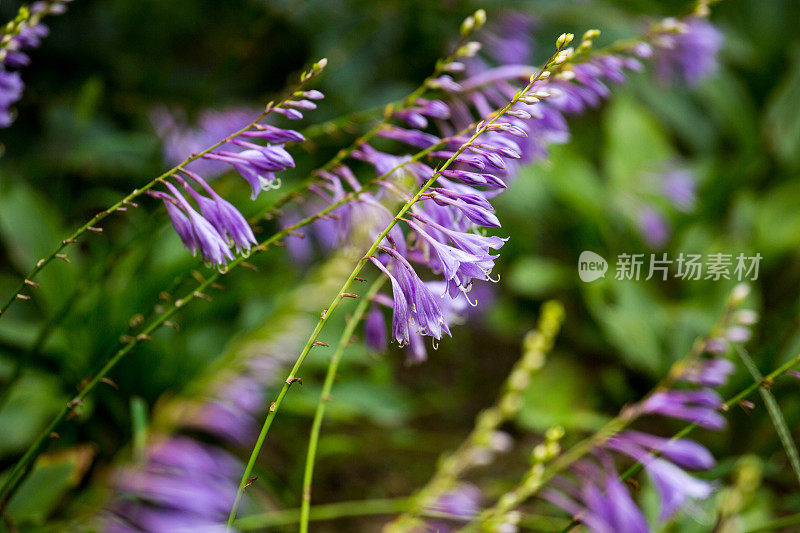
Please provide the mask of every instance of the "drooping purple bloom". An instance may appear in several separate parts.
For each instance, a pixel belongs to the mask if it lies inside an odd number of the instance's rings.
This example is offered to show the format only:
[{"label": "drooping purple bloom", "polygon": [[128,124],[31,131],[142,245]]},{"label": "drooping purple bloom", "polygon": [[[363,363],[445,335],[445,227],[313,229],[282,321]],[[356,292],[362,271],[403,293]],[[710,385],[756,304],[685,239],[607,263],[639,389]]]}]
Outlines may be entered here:
[{"label": "drooping purple bloom", "polygon": [[717,67],[717,55],[723,44],[723,34],[706,20],[699,18],[690,18],[683,21],[669,19],[663,23],[675,28],[675,33],[662,33],[656,43],[656,67],[659,78],[663,81],[678,79],[694,85],[713,73]]},{"label": "drooping purple bloom", "polygon": [[593,533],[649,533],[650,529],[642,512],[631,497],[630,492],[619,479],[618,474],[611,461],[605,460],[602,470],[596,466],[583,463],[577,465],[579,484],[562,482],[563,490],[547,489],[542,492],[542,497],[576,517]]},{"label": "drooping purple bloom", "polygon": [[410,315],[406,296],[399,282],[386,268],[381,262],[373,257],[370,257],[373,264],[387,276],[391,283],[393,295],[393,304],[392,333],[394,340],[402,346],[409,342],[409,336],[410,332],[409,327]]},{"label": "drooping purple bloom", "polygon": [[[480,490],[475,485],[468,483],[461,483],[456,487],[443,495],[428,509],[432,511],[444,513],[448,515],[466,520],[473,518],[480,510],[480,505],[482,497]],[[430,521],[427,530],[445,533],[457,530],[464,522],[459,523],[451,521],[441,520]]]},{"label": "drooping purple bloom", "polygon": [[251,228],[240,212],[230,203],[217,194],[199,175],[186,171],[189,176],[204,188],[210,197],[206,197],[198,193],[184,180],[178,176],[174,176],[193,197],[200,207],[202,215],[210,222],[221,236],[226,237],[233,243],[237,251],[247,250],[257,242]]},{"label": "drooping purple bloom", "polygon": [[726,426],[726,419],[717,411],[722,405],[721,399],[717,393],[710,389],[702,389],[698,390],[670,390],[654,392],[642,405],[643,412],[681,419],[691,422],[708,429],[719,430]]},{"label": "drooping purple bloom", "polygon": [[680,377],[684,381],[697,384],[708,387],[718,387],[726,383],[729,375],[734,371],[735,367],[733,363],[726,359],[716,358],[710,359],[698,359],[690,362],[684,370]]},{"label": "drooping purple bloom", "polygon": [[364,323],[364,341],[367,346],[380,354],[386,350],[388,342],[388,336],[386,328],[385,321],[383,314],[377,305],[372,305],[366,316]]}]

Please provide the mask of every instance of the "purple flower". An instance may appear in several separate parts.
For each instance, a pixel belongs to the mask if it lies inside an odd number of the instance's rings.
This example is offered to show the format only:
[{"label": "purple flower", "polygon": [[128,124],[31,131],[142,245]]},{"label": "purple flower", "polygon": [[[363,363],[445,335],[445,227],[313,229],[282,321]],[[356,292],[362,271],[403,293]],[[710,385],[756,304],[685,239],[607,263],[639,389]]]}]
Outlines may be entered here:
[{"label": "purple flower", "polygon": [[720,31],[706,20],[698,18],[690,18],[682,22],[670,19],[661,24],[675,28],[675,33],[663,33],[657,42],[656,66],[658,75],[661,80],[681,79],[690,84],[695,84],[708,76],[717,69],[717,55],[723,43],[723,37]]},{"label": "purple flower", "polygon": [[653,480],[661,500],[661,510],[659,516],[660,520],[666,520],[685,503],[687,499],[704,499],[711,495],[713,488],[709,483],[693,477],[677,466],[663,459],[654,458],[645,462],[645,468]]},{"label": "purple flower", "polygon": [[660,248],[666,244],[670,236],[670,229],[668,224],[663,215],[653,208],[649,207],[644,207],[639,211],[637,222],[640,233],[643,239],[648,246],[652,248]]},{"label": "purple flower", "polygon": [[207,159],[229,162],[240,175],[250,183],[251,189],[251,199],[255,200],[261,190],[267,190],[275,187],[276,180],[274,172],[294,167],[294,161],[285,149],[278,145],[261,146],[245,141],[234,140],[233,143],[246,148],[244,151],[238,152],[223,151],[207,153],[203,157]]},{"label": "purple flower", "polygon": [[430,134],[416,130],[405,129],[393,126],[381,129],[378,133],[378,136],[386,138],[393,139],[408,145],[420,148],[427,148],[440,142],[439,138]]},{"label": "purple flower", "polygon": [[221,236],[227,236],[235,246],[237,251],[248,250],[252,244],[258,243],[247,221],[235,207],[220,196],[198,175],[187,171],[183,171],[203,187],[210,196],[210,198],[201,195],[192,189],[187,182],[178,176],[174,176],[193,197],[200,207],[201,213],[214,227]]},{"label": "purple flower", "polygon": [[706,448],[696,442],[686,439],[667,439],[637,431],[630,430],[620,433],[608,441],[607,446],[628,455],[639,462],[648,454],[654,452],[685,468],[693,470],[706,470],[712,468],[715,464],[714,458]]},{"label": "purple flower", "polygon": [[722,407],[722,402],[718,394],[710,389],[701,389],[699,390],[669,390],[656,392],[646,399],[642,405],[643,412],[655,414],[686,420],[708,429],[719,430],[726,426],[726,420],[717,410]]},{"label": "purple flower", "polygon": [[399,282],[386,268],[381,262],[373,257],[370,258],[374,265],[387,276],[391,282],[393,295],[393,304],[392,333],[394,340],[402,346],[408,343],[410,332],[409,325],[410,317],[407,299]]},{"label": "purple flower", "polygon": [[151,195],[163,200],[176,231],[184,244],[193,254],[199,251],[200,255],[204,260],[216,265],[226,265],[226,259],[233,259],[233,255],[224,239],[217,231],[212,224],[196,211],[191,206],[175,187],[169,183],[165,184],[173,195],[157,192],[150,192]]},{"label": "purple flower", "polygon": [[578,463],[577,467],[580,486],[562,481],[563,490],[548,489],[542,492],[542,497],[578,518],[592,533],[648,533],[650,529],[643,514],[631,497],[629,491],[619,479],[619,475],[610,460],[606,460],[604,472],[593,465]]},{"label": "purple flower", "polygon": [[278,128],[273,126],[258,124],[255,129],[243,132],[241,136],[248,137],[255,137],[260,138],[270,143],[280,144],[288,142],[295,142],[297,143],[305,141],[305,137],[297,131]]},{"label": "purple flower", "polygon": [[717,387],[722,385],[727,382],[728,376],[734,371],[735,367],[733,363],[727,359],[717,358],[711,359],[698,359],[690,362],[681,375],[680,378],[684,381],[710,387]]},{"label": "purple flower", "polygon": [[0,128],[8,127],[13,121],[10,107],[14,104],[21,98],[24,86],[20,76],[17,72],[9,72],[0,67]]},{"label": "purple flower", "polygon": [[[476,486],[469,483],[461,483],[456,487],[443,495],[432,505],[431,505],[428,510],[444,513],[451,516],[465,519],[469,519],[477,515],[480,510],[480,505],[482,496],[480,491]],[[445,533],[457,530],[452,523],[444,520],[438,520],[429,522],[427,530]]]},{"label": "purple flower", "polygon": [[697,185],[693,175],[689,169],[677,168],[668,171],[661,175],[661,187],[663,195],[670,201],[675,208],[681,211],[687,212],[691,211],[694,207],[696,199],[696,191]]},{"label": "purple flower", "polygon": [[385,324],[385,320],[383,314],[377,305],[372,305],[366,316],[364,323],[364,341],[367,346],[378,353],[382,353],[386,350],[388,341],[388,336]]}]

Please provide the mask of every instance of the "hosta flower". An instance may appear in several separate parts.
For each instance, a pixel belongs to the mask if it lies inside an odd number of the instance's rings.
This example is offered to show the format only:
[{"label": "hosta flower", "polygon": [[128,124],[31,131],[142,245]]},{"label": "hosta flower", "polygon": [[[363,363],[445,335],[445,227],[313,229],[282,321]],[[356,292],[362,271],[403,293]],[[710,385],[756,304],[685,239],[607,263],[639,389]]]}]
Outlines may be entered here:
[{"label": "hosta flower", "polygon": [[184,180],[178,176],[174,176],[192,196],[199,205],[202,214],[214,227],[221,236],[230,240],[238,251],[246,250],[257,242],[249,225],[242,215],[235,207],[220,196],[197,174],[185,172],[208,193],[209,198],[198,193]]},{"label": "hosta flower", "polygon": [[224,265],[228,259],[233,259],[233,255],[229,249],[226,241],[212,224],[192,207],[186,199],[170,182],[165,185],[172,195],[159,192],[150,192],[150,194],[163,200],[175,229],[185,246],[193,253],[199,253],[203,260],[215,265]]},{"label": "hosta flower", "polygon": [[665,33],[661,35],[656,43],[656,61],[657,73],[662,80],[679,79],[692,84],[697,83],[712,73],[717,67],[717,55],[724,41],[722,33],[706,20],[699,18],[690,18],[683,21],[678,21],[674,19],[667,19],[662,25],[672,28],[674,33]]},{"label": "hosta flower", "polygon": [[[164,138],[167,159],[179,159],[192,152],[202,151],[215,141],[225,140],[228,149],[208,152],[186,165],[215,176],[228,167],[232,167],[250,184],[251,199],[256,199],[262,190],[276,188],[281,184],[274,173],[294,166],[294,160],[282,144],[289,142],[300,142],[305,139],[299,132],[252,122],[248,128],[246,113],[240,111],[219,113],[206,112],[202,115],[199,131],[185,130],[166,112],[161,111],[153,115],[153,120]],[[171,177],[181,184],[198,205],[200,214],[193,208],[170,182],[164,183],[172,195],[158,191],[147,191],[151,195],[163,200],[172,223],[182,242],[193,253],[199,252],[202,258],[213,265],[223,266],[234,257],[229,248],[234,248],[237,253],[245,252],[257,243],[253,231],[238,209],[218,194],[199,173],[180,167],[181,171],[204,190],[207,196],[199,192],[184,178],[176,174]],[[282,105],[295,105],[305,110],[315,107],[312,101],[324,97],[317,91],[305,91],[295,94],[296,98],[285,101]],[[269,142],[264,146],[237,137],[247,137]],[[236,136],[232,135],[243,128],[247,129]],[[281,106],[270,109],[278,112]]]},{"label": "hosta flower", "polygon": [[0,129],[10,126],[14,118],[10,108],[21,99],[24,86],[19,73],[9,69],[18,69],[30,65],[30,58],[25,51],[41,46],[41,40],[49,34],[49,29],[40,21],[44,15],[57,15],[66,12],[66,5],[70,0],[54,0],[49,2],[35,2],[28,8],[28,18],[18,26],[18,33],[5,42],[0,50]]},{"label": "hosta flower", "polygon": [[641,405],[645,413],[658,414],[687,421],[708,429],[719,430],[726,426],[725,418],[718,411],[722,406],[722,400],[716,392],[710,389],[701,389],[699,390],[676,390],[658,391],[653,394]]}]

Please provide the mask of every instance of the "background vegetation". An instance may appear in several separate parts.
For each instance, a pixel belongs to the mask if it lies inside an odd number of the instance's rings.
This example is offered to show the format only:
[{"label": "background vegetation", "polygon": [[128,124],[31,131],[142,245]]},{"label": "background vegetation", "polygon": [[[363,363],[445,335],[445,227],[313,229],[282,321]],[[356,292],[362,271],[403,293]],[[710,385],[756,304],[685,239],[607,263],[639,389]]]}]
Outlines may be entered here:
[{"label": "background vegetation", "polygon": [[[800,271],[800,44],[796,29],[800,4],[791,0],[739,0],[715,5],[711,19],[727,36],[716,75],[693,88],[662,84],[649,74],[634,75],[603,108],[572,120],[573,142],[553,150],[548,162],[524,168],[513,193],[499,198],[498,215],[509,240],[498,263],[501,280],[481,302],[481,312],[420,365],[408,366],[402,349],[374,355],[354,345],[344,360],[321,443],[314,492],[316,503],[409,494],[429,478],[438,456],[458,444],[471,428],[475,414],[493,401],[545,299],[559,299],[568,316],[554,353],[529,389],[517,421],[505,428],[521,445],[491,468],[493,477],[516,479],[539,432],[556,423],[565,426],[569,440],[598,427],[625,403],[642,396],[715,320],[734,282],[661,280],[579,282],[575,265],[581,250],[592,250],[612,260],[620,253],[759,253],[764,257],[751,299],[762,317],[748,346],[764,373],[800,351],[797,296]],[[478,7],[487,7],[491,21],[502,8],[522,10],[541,19],[536,32],[543,60],[559,32],[601,28],[600,45],[638,32],[643,18],[681,14],[686,2],[626,1],[439,2],[396,0],[241,0],[107,1],[75,0],[65,16],[48,19],[52,32],[23,73],[27,86],[16,123],[0,133],[0,295],[10,294],[25,272],[71,230],[166,167],[150,113],[159,104],[188,113],[233,106],[258,109],[311,61],[327,56],[330,64],[318,87],[327,95],[313,122],[379,106],[414,89],[455,38],[461,19]],[[93,236],[70,251],[71,264],[55,264],[42,274],[36,299],[17,305],[0,323],[0,384],[12,376],[16,360],[28,359],[27,367],[0,407],[0,470],[10,465],[82,380],[115,351],[133,316],[148,312],[179,275],[198,264],[181,246],[155,201],[144,200],[141,207],[108,219],[103,236]],[[103,387],[75,419],[62,427],[50,477],[35,477],[13,511],[16,518],[33,525],[91,513],[103,500],[104,478],[111,464],[131,457],[131,398],[139,398],[149,412],[163,398],[200,387],[209,368],[238,338],[268,323],[307,272],[280,249],[255,258],[258,272],[241,270],[224,279],[225,289],[179,315],[180,331],[165,328],[114,370],[114,386]],[[745,520],[754,525],[774,515],[800,512],[797,484],[762,404],[754,397],[755,408],[732,410],[728,431],[700,436],[720,461],[716,475],[729,484],[742,469],[760,480],[741,508]],[[272,435],[260,475],[271,488],[276,506],[295,507],[299,499],[305,443],[326,361],[311,359],[303,374],[303,389],[293,389]],[[697,199],[690,213],[670,208],[653,189],[652,177],[672,165],[689,169],[697,181]],[[310,153],[297,152],[298,168],[282,175],[289,185],[359,131],[355,124],[347,131],[317,138]],[[655,205],[668,219],[669,239],[663,246],[651,248],[638,232],[637,213],[642,205]],[[774,390],[790,428],[797,428],[800,416],[796,382],[784,380]],[[721,502],[718,496],[676,527],[681,531],[705,531],[702,517]],[[228,175],[218,183],[230,199],[244,190]],[[728,386],[727,395],[744,387],[751,378],[741,369]],[[3,21],[13,16],[19,3],[6,0],[0,7]],[[33,352],[39,330],[51,321],[46,340]],[[356,524],[341,522],[331,531],[356,530]],[[365,531],[376,525],[361,519]]]}]

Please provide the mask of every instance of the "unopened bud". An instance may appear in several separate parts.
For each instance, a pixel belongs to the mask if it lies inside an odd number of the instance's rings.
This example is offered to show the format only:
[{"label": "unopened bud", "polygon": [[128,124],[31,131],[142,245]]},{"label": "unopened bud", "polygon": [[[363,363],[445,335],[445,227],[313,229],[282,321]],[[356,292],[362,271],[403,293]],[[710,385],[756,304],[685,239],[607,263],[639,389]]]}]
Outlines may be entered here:
[{"label": "unopened bud", "polygon": [[486,23],[487,17],[485,9],[479,9],[474,13],[473,17],[475,21],[475,29],[482,27]]},{"label": "unopened bud", "polygon": [[562,33],[558,38],[556,42],[557,48],[561,48],[570,43],[574,39],[574,35],[571,33]]},{"label": "unopened bud", "polygon": [[481,48],[481,43],[474,41],[472,41],[467,43],[461,47],[457,50],[456,55],[460,57],[473,57]]},{"label": "unopened bud", "polygon": [[596,29],[591,29],[586,31],[583,35],[582,39],[585,40],[592,40],[596,38],[600,35],[600,30]]},{"label": "unopened bud", "polygon": [[750,287],[745,283],[738,283],[734,288],[731,295],[731,304],[735,306],[739,305],[746,299],[750,292]]}]

